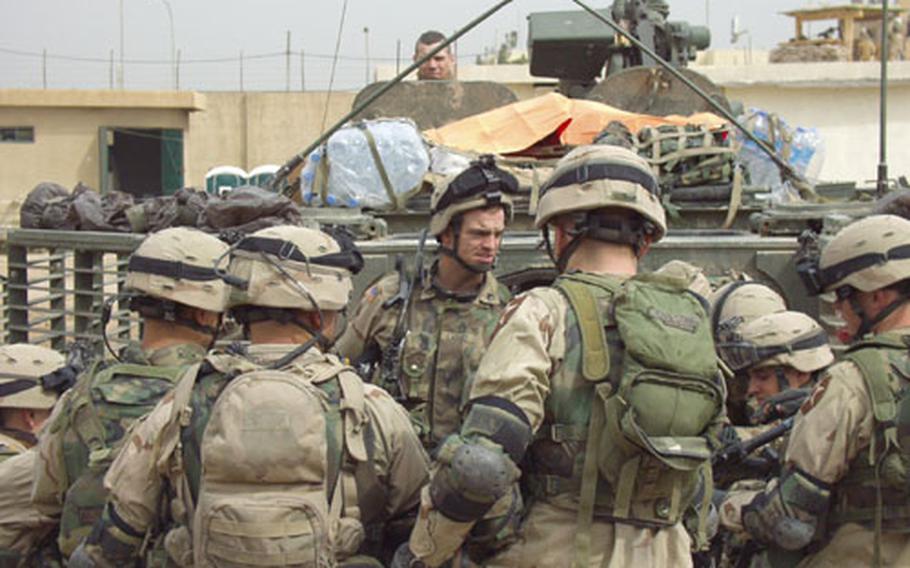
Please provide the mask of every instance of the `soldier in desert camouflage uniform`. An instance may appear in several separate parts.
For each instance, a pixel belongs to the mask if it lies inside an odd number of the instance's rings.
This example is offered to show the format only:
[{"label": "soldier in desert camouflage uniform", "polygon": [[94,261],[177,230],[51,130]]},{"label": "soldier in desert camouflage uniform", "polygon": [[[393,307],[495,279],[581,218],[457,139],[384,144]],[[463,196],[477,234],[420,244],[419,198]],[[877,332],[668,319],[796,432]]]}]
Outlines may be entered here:
[{"label": "soldier in desert camouflage uniform", "polygon": [[[368,379],[398,395],[418,426],[425,445],[430,451],[459,427],[465,386],[476,369],[500,312],[511,297],[508,291],[490,272],[495,264],[506,222],[510,219],[512,206],[510,195],[518,190],[518,183],[512,175],[496,167],[490,158],[477,162],[434,192],[431,204],[432,216],[428,232],[437,238],[439,255],[425,279],[418,279],[417,289],[394,303],[400,288],[400,276],[395,273],[385,275],[364,293],[347,329],[337,343],[337,352],[353,361],[373,360],[377,369]],[[401,309],[407,310],[404,339],[399,369],[391,369],[391,378],[378,371],[383,367]]]},{"label": "soldier in desert camouflage uniform", "polygon": [[[335,528],[335,561],[370,563],[356,553],[381,555],[380,544],[394,545],[406,538],[428,471],[428,459],[404,409],[379,387],[363,384],[360,378],[325,350],[329,348],[352,289],[351,274],[362,267],[362,258],[351,242],[341,244],[323,231],[284,225],[258,231],[234,245],[226,278],[243,289],[234,295],[232,312],[251,342],[244,355],[253,367],[239,368],[232,374],[216,374],[186,379],[141,422],[105,477],[111,495],[104,514],[84,546],[77,551],[79,566],[119,566],[135,560],[145,539],[162,540],[162,555],[155,560],[181,566],[211,562],[207,552],[193,547],[201,535],[194,533],[193,511],[197,509],[207,459],[211,459],[206,430],[220,396],[240,372],[256,369],[276,369],[319,389],[329,410],[327,426],[333,456],[326,477],[337,478],[344,523]],[[233,549],[242,550],[243,539],[235,527]],[[297,415],[288,418],[296,424],[306,424],[309,416]],[[304,458],[284,455],[284,462],[294,464]],[[245,566],[250,562],[240,555],[232,565]],[[257,538],[282,529],[267,527]],[[259,565],[276,561],[260,554]],[[287,548],[298,542],[289,538]],[[256,448],[244,448],[254,455]]]},{"label": "soldier in desert camouflage uniform", "polygon": [[907,394],[910,366],[910,221],[888,215],[876,215],[857,221],[841,230],[822,252],[819,261],[802,265],[802,275],[812,293],[833,292],[837,299],[835,305],[854,341],[841,361],[828,368],[798,414],[788,444],[781,476],[742,510],[742,523],[753,538],[788,550],[811,554],[802,566],[849,566],[872,565],[903,566],[910,564],[910,538],[906,530],[910,514],[910,454],[910,408]]},{"label": "soldier in desert camouflage uniform", "polygon": [[57,400],[59,394],[44,389],[40,378],[63,365],[65,357],[52,349],[28,344],[0,345],[0,448],[0,566],[16,565],[20,554],[24,553],[53,526],[52,520],[38,513],[31,504],[30,496],[36,452],[33,448],[40,430]]},{"label": "soldier in desert camouflage uniform", "polygon": [[152,234],[143,241],[130,258],[125,285],[130,294],[130,309],[144,317],[141,345],[132,345],[123,352],[118,363],[97,362],[83,374],[57,407],[40,442],[32,497],[35,505],[43,514],[60,519],[60,532],[58,542],[63,555],[68,557],[87,534],[94,520],[100,518],[106,495],[102,485],[102,478],[127,429],[173,387],[184,373],[195,370],[217,335],[227,299],[227,287],[214,271],[214,262],[227,251],[227,246],[216,238],[195,229],[173,228]]},{"label": "soldier in desert camouflage uniform", "polygon": [[[626,385],[622,361],[628,359],[610,324],[603,342],[581,335],[603,333],[603,318],[612,313],[610,296],[596,290],[586,297],[594,302],[585,310],[575,309],[575,286],[567,294],[561,286],[577,282],[590,291],[600,283],[615,290],[636,276],[639,258],[667,231],[657,183],[647,164],[631,151],[611,146],[578,147],[563,158],[542,188],[536,223],[544,232],[561,275],[553,287],[537,288],[515,298],[505,309],[472,384],[467,411],[460,434],[451,436],[440,449],[432,481],[422,495],[421,512],[407,548],[396,556],[397,567],[421,562],[435,567],[452,557],[464,542],[484,537],[495,542],[497,526],[489,521],[498,514],[508,518],[518,472],[531,495],[516,542],[482,562],[489,566],[691,566],[690,539],[679,518],[694,497],[689,490],[659,481],[667,471],[640,454],[625,463],[627,447],[601,446],[596,440],[616,442],[600,425],[599,394],[611,385]],[[709,377],[702,383],[711,391],[710,412],[705,413],[714,432],[719,428],[723,396],[705,309],[686,289],[687,281],[665,276],[651,276],[650,285],[636,279],[644,288],[665,290],[692,312],[665,312],[653,305],[655,317],[679,327],[678,333],[697,333],[700,352],[674,355],[678,362],[693,357],[707,360]],[[610,483],[602,476],[598,454],[623,470]],[[609,352],[609,362],[604,367],[603,348]],[[616,425],[609,412],[603,423]],[[706,466],[706,445],[699,463]]]}]

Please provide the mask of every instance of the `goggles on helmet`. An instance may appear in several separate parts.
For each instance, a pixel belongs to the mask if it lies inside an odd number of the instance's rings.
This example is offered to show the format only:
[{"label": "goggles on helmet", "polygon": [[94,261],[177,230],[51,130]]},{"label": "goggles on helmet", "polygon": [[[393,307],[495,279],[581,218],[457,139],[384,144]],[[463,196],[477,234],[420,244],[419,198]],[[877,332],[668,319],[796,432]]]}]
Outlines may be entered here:
[{"label": "goggles on helmet", "polygon": [[246,237],[235,245],[235,249],[250,252],[259,252],[271,255],[283,260],[287,260],[347,270],[353,274],[358,274],[364,266],[364,260],[362,254],[352,244],[348,247],[344,243],[340,243],[341,251],[318,256],[308,256],[299,250],[296,244],[286,240],[263,237]]},{"label": "goggles on helmet", "polygon": [[509,173],[496,167],[492,155],[484,155],[472,163],[471,167],[462,172],[451,181],[439,201],[432,210],[430,214],[435,214],[456,203],[476,197],[483,196],[488,205],[497,205],[501,203],[503,194],[518,194],[520,188],[517,179]]},{"label": "goggles on helmet", "polygon": [[822,330],[808,337],[782,345],[762,346],[757,346],[752,342],[743,340],[718,343],[718,350],[722,359],[734,371],[740,371],[754,366],[775,356],[786,353],[792,354],[799,351],[822,347],[828,344],[827,334]]}]

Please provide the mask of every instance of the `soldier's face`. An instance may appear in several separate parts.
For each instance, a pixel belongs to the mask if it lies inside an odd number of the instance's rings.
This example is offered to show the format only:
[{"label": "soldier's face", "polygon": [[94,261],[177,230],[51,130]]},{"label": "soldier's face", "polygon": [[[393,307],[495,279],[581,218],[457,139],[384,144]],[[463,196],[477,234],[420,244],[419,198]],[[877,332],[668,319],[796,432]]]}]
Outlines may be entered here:
[{"label": "soldier's face", "polygon": [[[444,49],[435,55],[418,68],[418,79],[423,80],[450,80],[454,78],[454,58],[449,49]],[[430,45],[418,44],[414,55],[414,61],[416,61],[437,47],[440,43],[435,43]]]},{"label": "soldier's face", "polygon": [[[505,213],[502,207],[496,207],[468,211],[463,214],[458,241],[457,253],[466,263],[477,266],[492,266],[498,254],[505,227]],[[454,244],[454,233],[451,227],[442,236],[442,245],[451,248]]]},{"label": "soldier's face", "polygon": [[[747,397],[755,400],[759,405],[765,402],[769,398],[781,392],[779,383],[775,369],[775,367],[752,368],[747,371],[749,380],[747,393]],[[788,367],[777,367],[783,370],[789,388],[799,388],[807,383],[810,378],[810,374],[800,372],[795,369]]]}]

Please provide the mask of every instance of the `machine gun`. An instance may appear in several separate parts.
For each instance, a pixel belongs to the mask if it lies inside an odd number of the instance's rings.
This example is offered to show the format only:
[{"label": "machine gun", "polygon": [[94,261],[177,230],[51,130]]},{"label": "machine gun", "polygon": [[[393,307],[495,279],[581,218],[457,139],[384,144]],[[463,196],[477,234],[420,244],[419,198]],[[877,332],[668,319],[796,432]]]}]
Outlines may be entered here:
[{"label": "machine gun", "polygon": [[397,293],[382,304],[384,309],[400,306],[392,336],[385,348],[380,350],[377,344],[372,343],[354,364],[356,370],[364,378],[371,378],[378,365],[379,373],[378,384],[387,390],[395,400],[400,402],[406,399],[407,393],[401,374],[401,356],[408,331],[407,324],[414,292],[422,287],[424,276],[423,260],[428,232],[425,228],[420,235],[417,249],[415,254],[413,271],[408,275],[403,257],[399,255],[396,259],[396,271],[399,276],[399,288]]},{"label": "machine gun", "polygon": [[[658,67],[658,62],[622,37],[594,21],[583,11],[530,13],[528,39],[530,51],[530,71],[532,76],[560,78],[560,92],[568,96],[582,96],[591,88],[606,66],[605,76],[609,77],[625,69],[636,67]],[[611,9],[597,10],[621,25],[644,44],[675,67],[684,67],[695,58],[697,50],[706,49],[710,44],[710,30],[704,26],[693,26],[683,21],[668,21],[669,7],[665,0],[614,0]]]},{"label": "machine gun", "polygon": [[[770,398],[762,405],[757,414],[756,421],[761,424],[767,424],[780,420],[779,424],[747,440],[733,439],[726,443],[712,458],[712,465],[717,485],[724,486],[736,480],[746,478],[765,478],[774,474],[779,467],[780,456],[774,450],[764,447],[787,434],[793,428],[794,416],[806,399],[811,393],[811,389],[789,389]],[[765,448],[762,455],[756,456],[751,455],[761,448]]]}]

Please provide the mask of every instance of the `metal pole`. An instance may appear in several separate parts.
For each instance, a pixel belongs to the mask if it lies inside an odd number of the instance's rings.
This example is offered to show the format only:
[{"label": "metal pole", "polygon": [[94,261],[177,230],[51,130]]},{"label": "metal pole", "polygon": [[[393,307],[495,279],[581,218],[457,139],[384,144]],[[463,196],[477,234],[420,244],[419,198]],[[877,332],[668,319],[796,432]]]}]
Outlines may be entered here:
[{"label": "metal pole", "polygon": [[124,68],[124,0],[120,0],[119,5],[119,30],[120,52],[119,71],[118,82],[120,90],[124,89],[124,85],[125,81],[124,76],[125,75]]},{"label": "metal pole", "polygon": [[168,0],[161,0],[165,7],[168,15],[170,36],[170,44],[172,67],[172,75],[174,83],[174,89],[178,90],[177,65],[177,60],[175,38],[175,32],[172,8]]},{"label": "metal pole", "polygon": [[179,71],[181,58],[181,50],[178,49],[176,53],[175,72],[175,89],[179,91],[180,87],[180,75]]},{"label": "metal pole", "polygon": [[42,70],[43,88],[47,90],[47,52],[46,48],[43,49],[42,66]]},{"label": "metal pole", "polygon": [[765,141],[761,139],[739,122],[733,114],[705,93],[695,84],[637,38],[612,20],[600,14],[581,0],[571,0],[593,16],[627,39],[631,43],[655,61],[668,72],[700,96],[718,113],[733,124],[770,157],[786,177],[809,187],[804,178],[788,163],[777,155],[768,145]]},{"label": "metal pole", "polygon": [[887,143],[887,98],[889,43],[888,28],[889,4],[888,0],[882,0],[881,48],[880,57],[881,62],[880,93],[880,121],[879,162],[877,170],[877,180],[876,189],[879,196],[883,195],[888,190]]},{"label": "metal pole", "polygon": [[286,92],[290,92],[290,86],[291,52],[291,32],[289,29],[286,33],[286,49],[285,53],[286,57]]},{"label": "metal pole", "polygon": [[109,87],[112,91],[114,88],[114,50],[112,49],[110,50],[109,75]]},{"label": "metal pole", "polygon": [[369,27],[364,27],[363,29],[365,45],[365,85],[370,85],[370,64],[369,41]]},{"label": "metal pole", "polygon": [[301,49],[300,54],[300,81],[301,81],[300,85],[301,92],[305,92],[305,54],[303,49]]},{"label": "metal pole", "polygon": [[400,39],[396,41],[396,75],[400,73],[401,51],[401,41]]},{"label": "metal pole", "polygon": [[374,102],[416,69],[459,38],[471,30],[504,7],[512,2],[512,0],[500,0],[498,3],[444,41],[415,61],[393,79],[387,82],[324,132],[302,151],[293,157],[280,168],[270,183],[270,189],[277,189],[291,171],[298,165],[303,162],[310,153],[327,139],[339,128]]},{"label": "metal pole", "polygon": [[243,54],[243,50],[240,50],[239,61],[239,71],[240,89],[241,93],[244,89],[244,76],[243,61],[244,57]]}]

